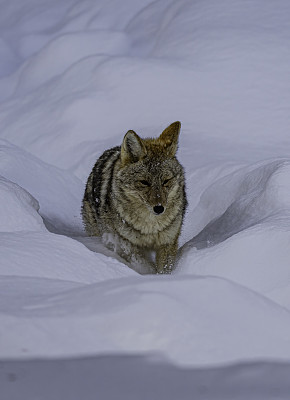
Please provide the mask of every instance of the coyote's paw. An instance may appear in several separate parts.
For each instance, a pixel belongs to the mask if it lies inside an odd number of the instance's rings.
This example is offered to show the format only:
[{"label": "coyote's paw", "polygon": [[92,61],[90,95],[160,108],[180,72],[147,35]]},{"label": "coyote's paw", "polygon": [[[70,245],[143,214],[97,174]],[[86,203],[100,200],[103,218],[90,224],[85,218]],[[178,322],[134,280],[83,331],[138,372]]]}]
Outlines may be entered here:
[{"label": "coyote's paw", "polygon": [[171,274],[172,272],[173,266],[171,265],[166,265],[164,266],[162,267],[164,268],[160,268],[156,270],[156,273],[159,274]]}]

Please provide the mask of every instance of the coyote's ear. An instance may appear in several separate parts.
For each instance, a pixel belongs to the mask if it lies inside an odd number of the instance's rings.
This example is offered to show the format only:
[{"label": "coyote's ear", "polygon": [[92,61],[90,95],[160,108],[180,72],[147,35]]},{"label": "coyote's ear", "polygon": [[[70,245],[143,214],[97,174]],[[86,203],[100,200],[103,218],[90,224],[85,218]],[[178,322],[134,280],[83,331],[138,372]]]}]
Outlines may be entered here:
[{"label": "coyote's ear", "polygon": [[142,140],[133,130],[129,130],[124,137],[121,148],[121,161],[123,165],[127,164],[128,163],[135,163],[146,155],[146,149]]},{"label": "coyote's ear", "polygon": [[181,124],[178,120],[167,127],[162,133],[159,138],[159,139],[162,144],[166,149],[167,152],[170,157],[174,157],[178,148],[178,140],[181,127]]}]

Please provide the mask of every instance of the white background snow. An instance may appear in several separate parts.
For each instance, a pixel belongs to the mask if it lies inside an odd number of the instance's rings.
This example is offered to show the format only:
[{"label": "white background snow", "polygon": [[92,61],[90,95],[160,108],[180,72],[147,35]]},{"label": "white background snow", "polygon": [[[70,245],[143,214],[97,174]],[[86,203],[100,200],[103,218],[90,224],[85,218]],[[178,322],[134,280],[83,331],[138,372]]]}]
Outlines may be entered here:
[{"label": "white background snow", "polygon": [[[0,359],[1,400],[118,398],[131,399],[289,399],[290,345],[290,15],[289,0],[156,0],[0,0]],[[183,122],[178,157],[185,168],[189,204],[181,237],[178,265],[171,276],[140,275],[103,247],[97,239],[86,238],[82,226],[80,207],[86,179],[97,158],[106,149],[120,144],[125,133],[131,128],[143,137],[156,136],[175,119]]]}]

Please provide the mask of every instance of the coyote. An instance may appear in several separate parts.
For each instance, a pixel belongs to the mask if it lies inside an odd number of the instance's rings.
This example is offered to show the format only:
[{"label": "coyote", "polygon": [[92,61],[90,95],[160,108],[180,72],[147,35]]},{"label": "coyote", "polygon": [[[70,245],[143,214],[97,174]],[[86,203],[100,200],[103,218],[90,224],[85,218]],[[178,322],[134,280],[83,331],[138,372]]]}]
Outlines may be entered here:
[{"label": "coyote", "polygon": [[187,204],[185,189],[184,169],[176,158],[176,154],[181,123],[178,121],[173,123],[164,130],[158,138],[151,138],[141,139],[133,130],[129,130],[125,135],[121,146],[115,147],[104,152],[94,166],[87,181],[82,206],[82,216],[87,233],[92,236],[101,236],[107,247],[114,245],[114,250],[122,257],[129,262],[142,259],[152,251],[156,254],[152,266],[152,273],[170,273],[174,265],[178,247],[178,240]]}]

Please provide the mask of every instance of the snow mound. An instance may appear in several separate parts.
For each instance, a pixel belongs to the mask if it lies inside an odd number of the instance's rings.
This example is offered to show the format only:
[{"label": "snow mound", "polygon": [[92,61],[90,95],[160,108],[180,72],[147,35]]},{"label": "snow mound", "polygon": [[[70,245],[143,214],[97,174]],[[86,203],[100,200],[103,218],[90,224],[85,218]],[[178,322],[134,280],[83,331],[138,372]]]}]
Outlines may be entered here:
[{"label": "snow mound", "polygon": [[11,233],[1,234],[0,256],[0,267],[1,275],[5,275],[33,277],[64,280],[82,283],[89,283],[136,274],[131,269],[114,259],[106,257],[101,254],[96,254],[90,251],[84,246],[75,240],[67,237],[46,232],[41,234],[32,232],[18,233]]},{"label": "snow mound", "polygon": [[8,179],[22,187],[34,196],[39,201],[39,213],[43,218],[47,227],[53,231],[70,233],[71,234],[83,234],[83,229],[80,214],[81,201],[83,194],[84,187],[83,183],[68,171],[64,171],[46,163],[17,147],[4,140],[0,140],[0,166],[2,174]]},{"label": "snow mound", "polygon": [[[208,365],[231,362],[237,359],[244,360],[252,360],[273,358],[290,359],[289,344],[290,328],[289,313],[275,304],[247,289],[226,280],[212,277],[200,278],[186,276],[173,279],[169,277],[151,278],[127,278],[77,287],[66,290],[58,286],[59,293],[49,293],[47,289],[42,294],[41,285],[45,283],[44,279],[38,284],[26,278],[24,282],[5,278],[2,284],[0,304],[10,303],[9,308],[5,307],[1,320],[0,334],[3,338],[0,349],[3,357],[18,357],[33,358],[58,356],[120,353],[133,354],[160,352],[176,364],[183,365]],[[24,303],[14,300],[10,304],[11,292],[17,291],[19,298],[24,290],[27,295],[29,285],[35,288],[35,297],[28,296]],[[14,327],[8,338],[3,334],[12,323]],[[51,292],[53,287],[53,282],[49,282]],[[21,337],[17,332],[21,326]]]},{"label": "snow mound", "polygon": [[290,282],[289,260],[290,254],[289,246],[290,236],[290,232],[286,230],[272,227],[266,224],[262,227],[257,226],[234,236],[218,246],[209,249],[197,251],[193,248],[185,250],[176,273],[179,274],[209,275],[223,277],[243,285],[274,300],[283,306],[290,309],[290,300],[289,296]]},{"label": "snow mound", "polygon": [[190,220],[195,222],[197,226],[204,226],[201,232],[183,246],[179,266],[174,273],[179,274],[213,275],[230,279],[254,290],[272,299],[289,308],[290,304],[290,297],[286,295],[290,285],[290,272],[289,268],[290,250],[289,246],[290,238],[290,165],[289,161],[279,160],[242,168],[218,180],[203,192],[198,205],[190,216]]},{"label": "snow mound", "polygon": [[0,176],[0,187],[1,209],[1,223],[0,228],[1,232],[33,231],[42,231],[46,230],[39,214],[38,215],[39,206],[38,202],[25,190],[16,184]]},{"label": "snow mound", "polygon": [[203,248],[218,244],[234,234],[239,232],[249,227],[277,218],[278,214],[287,214],[290,209],[290,186],[289,182],[290,170],[290,164],[289,160],[275,160],[271,162],[267,161],[241,168],[217,180],[211,185],[201,194],[199,202],[190,215],[190,220],[194,222],[194,231],[201,231],[190,243],[197,248]]}]

